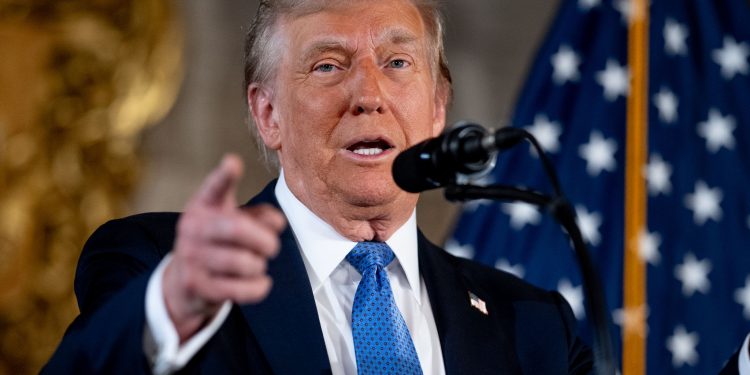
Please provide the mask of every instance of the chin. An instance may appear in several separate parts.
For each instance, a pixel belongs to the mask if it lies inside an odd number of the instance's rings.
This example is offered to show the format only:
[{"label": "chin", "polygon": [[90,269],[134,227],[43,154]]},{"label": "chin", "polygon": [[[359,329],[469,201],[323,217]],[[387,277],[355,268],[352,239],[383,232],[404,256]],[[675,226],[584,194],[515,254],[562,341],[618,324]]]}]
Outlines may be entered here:
[{"label": "chin", "polygon": [[350,204],[361,207],[373,207],[384,206],[395,202],[408,194],[397,187],[393,181],[383,181],[375,183],[364,181],[356,181],[358,182],[349,183],[342,187],[342,192],[345,200]]}]

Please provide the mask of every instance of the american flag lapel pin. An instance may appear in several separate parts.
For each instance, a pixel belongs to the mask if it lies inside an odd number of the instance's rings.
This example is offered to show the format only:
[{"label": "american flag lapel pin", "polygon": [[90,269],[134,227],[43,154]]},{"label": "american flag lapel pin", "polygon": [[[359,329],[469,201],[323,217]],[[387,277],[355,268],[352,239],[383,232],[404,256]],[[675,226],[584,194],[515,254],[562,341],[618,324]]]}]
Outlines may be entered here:
[{"label": "american flag lapel pin", "polygon": [[485,315],[488,315],[488,312],[485,301],[484,301],[471,292],[469,292],[470,302],[471,306],[475,308]]}]

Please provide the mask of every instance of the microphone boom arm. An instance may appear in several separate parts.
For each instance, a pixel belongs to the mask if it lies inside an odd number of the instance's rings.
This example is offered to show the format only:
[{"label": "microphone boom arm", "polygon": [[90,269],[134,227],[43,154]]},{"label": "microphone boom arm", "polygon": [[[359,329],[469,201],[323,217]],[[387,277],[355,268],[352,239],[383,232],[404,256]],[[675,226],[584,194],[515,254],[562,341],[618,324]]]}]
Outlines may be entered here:
[{"label": "microphone boom arm", "polygon": [[596,373],[600,375],[615,375],[615,368],[611,335],[609,329],[609,322],[603,288],[597,274],[591,257],[575,219],[575,211],[569,202],[561,197],[553,198],[534,191],[503,185],[478,186],[470,185],[446,186],[444,193],[447,200],[454,201],[461,201],[479,199],[487,199],[511,201],[520,201],[535,205],[548,211],[564,229],[571,239],[582,275],[587,314],[591,317],[591,321],[594,328],[594,343],[593,347]]},{"label": "microphone boom arm", "polygon": [[444,192],[446,199],[453,201],[460,201],[478,199],[487,199],[511,201],[520,201],[535,205],[549,212],[563,228],[571,239],[578,264],[581,272],[586,303],[585,307],[594,329],[594,368],[597,375],[614,375],[616,370],[611,335],[609,328],[609,320],[603,288],[580,230],[576,222],[576,213],[572,206],[564,196],[555,171],[550,160],[534,136],[522,128],[504,127],[486,136],[480,141],[485,145],[490,145],[496,150],[505,150],[517,144],[519,139],[526,139],[537,153],[554,191],[554,198],[532,190],[504,185],[477,186],[471,185],[447,185]]}]

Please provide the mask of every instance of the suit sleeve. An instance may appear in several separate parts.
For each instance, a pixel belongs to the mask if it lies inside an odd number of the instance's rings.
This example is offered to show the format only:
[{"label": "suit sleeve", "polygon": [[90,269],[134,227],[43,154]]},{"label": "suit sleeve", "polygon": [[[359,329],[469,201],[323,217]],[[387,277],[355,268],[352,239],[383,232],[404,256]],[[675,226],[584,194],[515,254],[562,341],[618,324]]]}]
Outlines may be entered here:
[{"label": "suit sleeve", "polygon": [[[58,348],[41,373],[48,374],[87,374],[91,373],[124,374],[150,373],[150,365],[144,353],[145,294],[149,276],[164,255],[171,247],[172,235],[163,236],[163,232],[149,225],[153,217],[142,216],[117,220],[106,223],[91,236],[84,247],[78,265],[75,281],[75,291],[81,313],[68,328]],[[167,233],[174,233],[173,220],[167,220]]]}]

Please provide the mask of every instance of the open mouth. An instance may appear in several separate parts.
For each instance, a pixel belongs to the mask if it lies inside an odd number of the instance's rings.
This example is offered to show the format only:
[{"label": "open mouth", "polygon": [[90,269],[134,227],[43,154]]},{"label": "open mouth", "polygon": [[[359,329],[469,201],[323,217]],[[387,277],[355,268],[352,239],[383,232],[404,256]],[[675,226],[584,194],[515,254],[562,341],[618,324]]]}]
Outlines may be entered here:
[{"label": "open mouth", "polygon": [[372,140],[359,141],[346,148],[349,151],[359,155],[366,156],[373,156],[378,155],[393,147],[390,143],[382,139],[378,139]]}]

